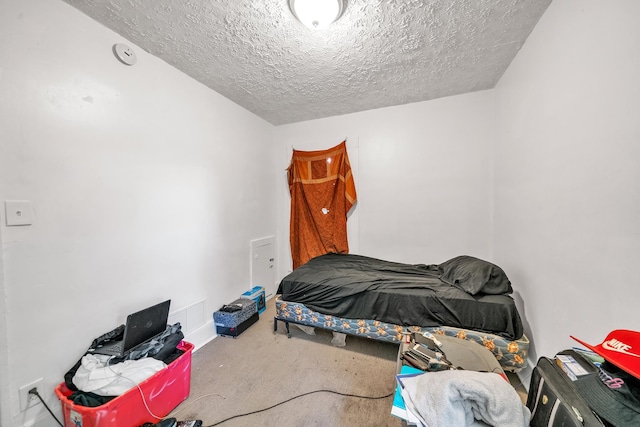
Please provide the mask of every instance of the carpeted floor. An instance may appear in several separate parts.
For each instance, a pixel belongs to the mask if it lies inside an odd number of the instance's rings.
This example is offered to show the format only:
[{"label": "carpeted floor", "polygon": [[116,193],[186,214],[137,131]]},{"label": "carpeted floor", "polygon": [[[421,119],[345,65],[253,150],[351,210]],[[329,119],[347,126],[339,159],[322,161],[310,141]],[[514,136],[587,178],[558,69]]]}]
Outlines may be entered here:
[{"label": "carpeted floor", "polygon": [[[345,348],[331,345],[332,333],[316,328],[316,335],[309,335],[292,325],[290,340],[286,335],[284,324],[280,323],[278,332],[273,333],[274,300],[270,299],[258,322],[236,338],[218,337],[193,354],[190,397],[170,414],[180,420],[201,419],[204,426],[220,425],[226,427],[253,426],[295,427],[320,426],[356,426],[387,427],[402,426],[402,422],[391,414],[392,396],[380,398],[392,394],[395,387],[395,371],[398,346],[391,344],[347,336]],[[331,390],[336,392],[373,398],[352,397],[325,392],[311,393],[318,390]],[[517,382],[517,375],[509,376]],[[256,411],[251,415],[239,416]]]}]

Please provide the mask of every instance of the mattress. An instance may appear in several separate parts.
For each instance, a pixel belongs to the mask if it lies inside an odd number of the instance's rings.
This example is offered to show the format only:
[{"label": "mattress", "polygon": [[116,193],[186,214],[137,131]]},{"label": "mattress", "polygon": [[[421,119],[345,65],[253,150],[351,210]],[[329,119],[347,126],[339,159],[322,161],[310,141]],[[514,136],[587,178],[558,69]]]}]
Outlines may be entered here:
[{"label": "mattress", "polygon": [[523,336],[523,326],[514,301],[508,293],[498,294],[470,293],[455,285],[442,280],[443,272],[439,265],[404,264],[351,254],[327,254],[312,259],[289,274],[281,281],[278,291],[284,301],[299,303],[316,312],[349,319],[367,319],[405,327],[436,327],[443,326],[480,331],[500,336],[513,342]]},{"label": "mattress", "polygon": [[[415,326],[404,326],[368,319],[352,319],[329,315],[312,310],[300,303],[284,301],[281,295],[277,295],[275,301],[275,321],[280,321],[325,329],[354,336],[398,344],[402,341],[404,332],[428,332],[438,335],[444,335],[466,340],[474,341],[490,350],[505,371],[517,372],[526,366],[529,347],[529,340],[524,334],[518,339],[512,340],[493,334],[446,326],[423,327]],[[277,324],[273,326],[277,329]]]}]

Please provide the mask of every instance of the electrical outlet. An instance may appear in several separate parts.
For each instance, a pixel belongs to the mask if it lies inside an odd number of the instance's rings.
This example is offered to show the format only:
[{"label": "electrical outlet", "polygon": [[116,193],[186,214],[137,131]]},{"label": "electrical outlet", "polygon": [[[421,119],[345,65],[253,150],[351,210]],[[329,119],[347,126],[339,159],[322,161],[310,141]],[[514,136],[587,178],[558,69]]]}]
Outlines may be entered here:
[{"label": "electrical outlet", "polygon": [[34,388],[37,388],[39,394],[44,391],[43,386],[43,377],[36,380],[19,388],[20,411],[24,411],[27,409],[40,403],[40,399],[35,395],[28,392]]}]

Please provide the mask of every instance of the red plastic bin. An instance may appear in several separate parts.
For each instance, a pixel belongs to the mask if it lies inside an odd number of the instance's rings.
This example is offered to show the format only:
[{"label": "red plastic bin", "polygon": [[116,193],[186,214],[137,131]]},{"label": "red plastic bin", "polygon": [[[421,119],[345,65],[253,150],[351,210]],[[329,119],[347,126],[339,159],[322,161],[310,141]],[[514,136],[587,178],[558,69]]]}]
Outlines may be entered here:
[{"label": "red plastic bin", "polygon": [[[66,397],[72,394],[64,382],[56,386],[55,393],[61,402],[64,422],[64,427],[136,427],[148,422],[155,423],[160,421],[149,412],[163,418],[188,397],[190,392],[191,360],[193,344],[183,341],[176,348],[186,351],[165,368],[139,384],[140,388],[134,387],[125,393],[98,407],[87,407],[75,404]],[[145,401],[141,398],[141,388]]]}]

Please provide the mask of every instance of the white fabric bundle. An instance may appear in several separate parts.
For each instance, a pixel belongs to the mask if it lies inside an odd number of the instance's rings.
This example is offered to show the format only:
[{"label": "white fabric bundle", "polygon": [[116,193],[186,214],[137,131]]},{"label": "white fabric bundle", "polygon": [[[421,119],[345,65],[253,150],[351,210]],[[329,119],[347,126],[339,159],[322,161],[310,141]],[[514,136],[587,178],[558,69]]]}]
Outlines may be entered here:
[{"label": "white fabric bundle", "polygon": [[117,396],[122,394],[138,384],[166,367],[165,363],[159,360],[149,357],[142,358],[137,360],[129,360],[112,365],[108,365],[109,356],[87,354],[81,358],[81,365],[76,372],[72,380],[75,386],[80,390],[86,392],[91,392],[103,396]]}]

